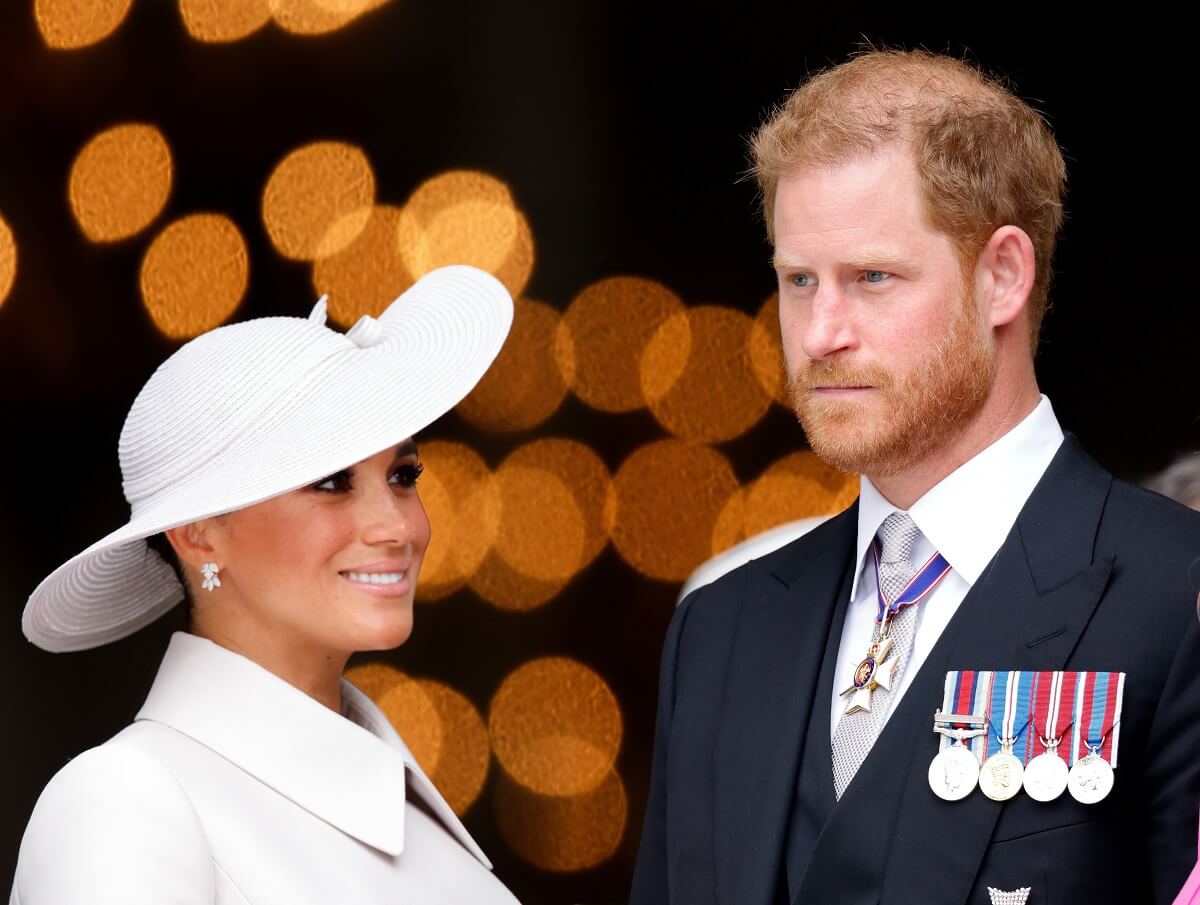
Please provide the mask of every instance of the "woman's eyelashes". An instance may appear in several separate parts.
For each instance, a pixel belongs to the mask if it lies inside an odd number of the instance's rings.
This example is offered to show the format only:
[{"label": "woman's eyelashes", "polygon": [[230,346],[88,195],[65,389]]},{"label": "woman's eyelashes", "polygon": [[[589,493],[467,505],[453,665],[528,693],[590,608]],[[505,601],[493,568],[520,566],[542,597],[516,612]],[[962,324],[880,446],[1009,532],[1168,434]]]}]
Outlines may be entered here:
[{"label": "woman's eyelashes", "polygon": [[324,492],[346,492],[352,489],[352,475],[350,470],[342,470],[321,480],[311,485],[311,489]]},{"label": "woman's eyelashes", "polygon": [[[390,470],[388,478],[388,483],[394,486],[409,489],[415,487],[424,469],[423,465],[418,462],[399,463]],[[311,485],[312,490],[328,493],[345,493],[354,489],[354,471],[350,469],[345,469],[327,477]]]},{"label": "woman's eyelashes", "polygon": [[390,479],[391,483],[406,488],[411,488],[415,487],[425,468],[420,462],[414,463],[405,463],[398,466],[392,471]]}]

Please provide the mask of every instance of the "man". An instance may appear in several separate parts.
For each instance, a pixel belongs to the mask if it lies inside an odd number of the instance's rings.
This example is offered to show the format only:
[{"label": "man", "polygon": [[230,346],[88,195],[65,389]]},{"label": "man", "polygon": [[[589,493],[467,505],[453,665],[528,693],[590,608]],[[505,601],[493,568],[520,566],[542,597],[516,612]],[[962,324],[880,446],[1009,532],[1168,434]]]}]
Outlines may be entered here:
[{"label": "man", "polygon": [[[1036,381],[1033,361],[1061,219],[1065,166],[1050,129],[1028,105],[966,64],[926,53],[871,52],[817,76],[793,93],[762,127],[752,145],[780,289],[780,317],[794,405],[815,453],[834,465],[863,473],[860,501],[805,536],[691,594],[680,606],[665,643],[651,791],[633,888],[632,905],[771,905],[1170,902],[1195,860],[1200,765],[1200,636],[1187,568],[1200,553],[1200,516],[1111,477],[1064,434]],[[958,784],[963,765],[929,768],[942,743],[936,728],[994,754],[1060,753],[1064,765],[1084,761],[1072,792],[1041,801],[1021,790],[1011,761],[980,771],[980,787]],[[1071,682],[1087,710],[1038,711],[1016,721],[1025,679],[1049,689]],[[975,709],[942,697],[951,670],[958,677],[1015,677]],[[1088,805],[1103,788],[1098,769],[1115,759],[1111,793]]]}]

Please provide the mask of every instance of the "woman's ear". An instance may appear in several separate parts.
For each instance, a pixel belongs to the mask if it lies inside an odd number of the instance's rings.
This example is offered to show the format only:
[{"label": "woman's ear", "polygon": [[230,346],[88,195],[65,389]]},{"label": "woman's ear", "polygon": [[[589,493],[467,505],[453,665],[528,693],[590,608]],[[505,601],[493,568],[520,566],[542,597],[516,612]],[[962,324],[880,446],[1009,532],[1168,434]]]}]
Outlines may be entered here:
[{"label": "woman's ear", "polygon": [[164,534],[180,561],[198,572],[202,564],[214,562],[216,552],[209,538],[209,519],[169,529]]}]

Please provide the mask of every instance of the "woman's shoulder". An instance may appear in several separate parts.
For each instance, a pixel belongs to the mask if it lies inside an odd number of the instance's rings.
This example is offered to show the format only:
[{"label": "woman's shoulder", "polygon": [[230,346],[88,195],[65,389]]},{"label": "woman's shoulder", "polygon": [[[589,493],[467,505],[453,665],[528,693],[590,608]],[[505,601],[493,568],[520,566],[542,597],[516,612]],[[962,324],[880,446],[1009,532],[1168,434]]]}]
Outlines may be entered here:
[{"label": "woman's shoulder", "polygon": [[[213,902],[213,862],[204,831],[183,787],[159,760],[125,741],[119,736],[74,758],[50,780],[36,804],[22,840],[14,888],[22,905],[47,905],[79,901],[136,903],[162,901],[168,890],[178,901]],[[179,899],[180,890],[188,890],[187,897]]]}]

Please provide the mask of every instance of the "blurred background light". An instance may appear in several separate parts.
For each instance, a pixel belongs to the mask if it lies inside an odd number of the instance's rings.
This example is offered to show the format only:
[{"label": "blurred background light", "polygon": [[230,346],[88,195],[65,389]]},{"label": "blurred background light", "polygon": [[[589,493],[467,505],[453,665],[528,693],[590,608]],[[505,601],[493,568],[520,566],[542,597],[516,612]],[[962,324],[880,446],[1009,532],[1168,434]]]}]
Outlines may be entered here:
[{"label": "blurred background light", "polygon": [[479,455],[462,443],[435,440],[420,442],[420,455],[424,469],[419,486],[420,497],[432,525],[432,536],[423,561],[418,581],[417,599],[423,601],[437,600],[461,588],[476,572],[496,539],[501,519],[501,495],[493,475]]},{"label": "blurred background light", "polygon": [[619,554],[632,567],[646,576],[665,581],[683,581],[698,565],[714,553],[712,541],[717,520],[732,497],[740,495],[739,483],[727,458],[712,448],[676,439],[665,439],[646,444],[628,457],[613,478],[617,499],[617,516],[611,537]]},{"label": "blurred background light", "polygon": [[[524,298],[514,299],[514,320],[508,337],[498,357],[480,382],[455,410],[462,416],[481,429],[500,432],[525,430],[538,426],[554,414],[566,396],[568,381],[563,378],[555,346],[561,315],[550,305]],[[574,365],[564,364],[570,374]]]},{"label": "blurred background light", "polygon": [[353,242],[367,225],[375,199],[375,176],[365,153],[356,146],[342,142],[324,141],[306,145],[287,154],[274,168],[263,191],[262,218],[273,245],[284,257],[301,260],[312,260],[337,254]]},{"label": "blurred background light", "polygon": [[180,14],[186,29],[193,38],[206,43],[225,43],[239,40],[250,35],[271,21],[272,13],[268,0],[179,0]]},{"label": "blurred background light", "polygon": [[496,757],[507,774],[520,785],[541,795],[574,796],[594,790],[609,775],[620,747],[623,727],[620,709],[611,688],[597,673],[571,658],[547,657],[525,663],[504,679],[492,700],[489,712],[489,732]]},{"label": "blurred background light", "polygon": [[771,401],[756,379],[748,349],[753,321],[744,313],[724,306],[691,307],[672,316],[657,329],[647,344],[640,363],[640,381],[651,412],[663,427],[681,438],[699,443],[714,443],[732,440],[750,429],[766,411]]},{"label": "blurred background light", "polygon": [[581,291],[570,304],[560,328],[563,335],[558,345],[563,372],[575,394],[592,408],[611,413],[632,411],[647,404],[640,374],[643,352],[658,329],[672,316],[683,313],[684,307],[678,296],[661,283],[641,277],[619,276],[600,280]]},{"label": "blurred background light", "polygon": [[162,133],[152,125],[129,123],[106,129],[95,136],[78,152],[71,167],[68,184],[68,198],[74,216],[86,236],[94,242],[113,242],[135,235],[148,226],[161,212],[171,192],[173,177],[173,162],[169,147]]},{"label": "blurred background light", "polygon": [[17,270],[17,246],[15,238],[11,229],[2,216],[0,216],[0,305],[2,305],[10,292],[15,281]]},{"label": "blurred background light", "polygon": [[105,39],[120,26],[128,13],[133,0],[34,0],[34,16],[39,31],[48,46],[57,49],[76,49],[97,43]]},{"label": "blurred background light", "polygon": [[172,223],[156,236],[145,253],[141,266],[140,285],[143,303],[155,326],[166,336],[173,339],[187,339],[218,326],[231,316],[242,300],[248,281],[248,253],[244,239],[235,224],[222,214],[192,214]]}]

